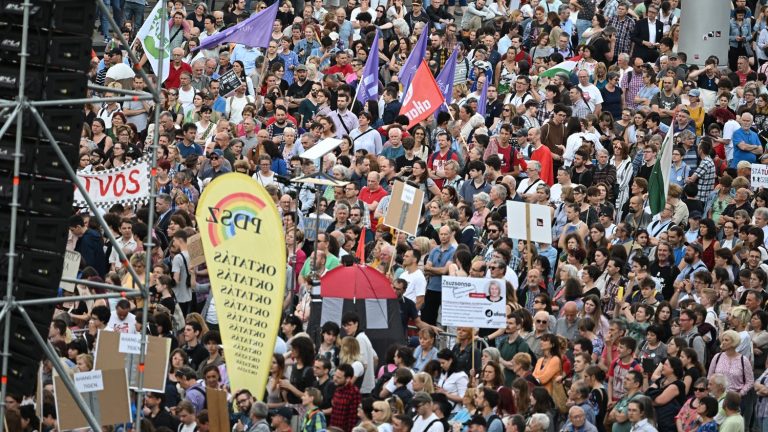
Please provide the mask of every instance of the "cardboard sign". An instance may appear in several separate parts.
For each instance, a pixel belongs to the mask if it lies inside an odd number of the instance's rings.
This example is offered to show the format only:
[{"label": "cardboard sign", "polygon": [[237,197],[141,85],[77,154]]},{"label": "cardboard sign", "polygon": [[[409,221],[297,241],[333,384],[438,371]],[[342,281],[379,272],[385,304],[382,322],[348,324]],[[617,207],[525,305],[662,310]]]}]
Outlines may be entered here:
[{"label": "cardboard sign", "polygon": [[94,370],[94,371],[75,373],[73,378],[77,391],[81,393],[95,392],[104,390],[104,385],[102,371],[98,370]]},{"label": "cardboard sign", "polygon": [[197,266],[201,265],[205,263],[205,258],[202,241],[200,234],[195,234],[187,239],[188,252],[190,257],[189,264],[192,266]]},{"label": "cardboard sign", "polygon": [[[552,215],[550,206],[535,204],[531,204],[514,201],[507,201],[507,215],[508,221],[515,221],[515,223],[508,223],[508,237],[513,239],[526,240],[530,231],[530,238],[532,242],[547,244],[552,244]],[[527,217],[525,213],[530,212],[529,220],[530,222],[526,224]]]},{"label": "cardboard sign", "polygon": [[[149,197],[150,187],[150,168],[146,157],[120,167],[103,171],[85,173],[81,172],[77,173],[78,178],[85,188],[88,195],[97,207],[103,207],[108,208],[116,204],[132,205],[147,201]],[[74,205],[80,207],[86,207],[87,203],[77,188],[74,197]]]},{"label": "cardboard sign", "polygon": [[442,324],[450,326],[485,328],[503,328],[506,324],[506,281],[498,279],[492,279],[442,276]]},{"label": "cardboard sign", "polygon": [[227,72],[219,77],[220,87],[220,94],[225,98],[230,96],[234,93],[236,89],[240,87],[243,83],[239,77],[235,73],[233,69]]},{"label": "cardboard sign", "polygon": [[[138,389],[139,367],[139,355],[126,353],[122,350],[134,349],[130,348],[129,339],[122,339],[122,333],[101,330],[99,333],[94,351],[94,369],[101,369],[112,368],[123,365],[127,373],[127,381],[131,389]],[[147,346],[144,371],[144,391],[164,392],[168,371],[169,357],[171,342],[168,338],[153,336],[147,336]]]},{"label": "cardboard sign", "polygon": [[[62,279],[76,279],[81,260],[81,256],[79,252],[66,250],[62,275]],[[67,282],[60,282],[60,287],[67,292],[75,292],[75,283]]]},{"label": "cardboard sign", "polygon": [[417,231],[424,199],[424,192],[420,189],[401,181],[396,181],[393,185],[390,201],[384,220],[384,224],[391,227],[409,234],[415,236]]},{"label": "cardboard sign", "polygon": [[760,187],[768,187],[768,165],[753,163],[751,166],[751,182],[750,182],[752,190],[756,190]]},{"label": "cardboard sign", "polygon": [[226,391],[213,388],[207,386],[206,391],[207,406],[209,417],[209,427],[211,431],[226,431],[230,430],[230,426]]},{"label": "cardboard sign", "polygon": [[[113,425],[131,422],[131,413],[126,373],[125,369],[109,369],[74,374],[75,384],[90,410],[100,425]],[[62,377],[57,375],[53,377],[54,392],[58,422],[58,430],[69,430],[89,427],[87,420],[75,402],[74,398],[63,384]]]}]

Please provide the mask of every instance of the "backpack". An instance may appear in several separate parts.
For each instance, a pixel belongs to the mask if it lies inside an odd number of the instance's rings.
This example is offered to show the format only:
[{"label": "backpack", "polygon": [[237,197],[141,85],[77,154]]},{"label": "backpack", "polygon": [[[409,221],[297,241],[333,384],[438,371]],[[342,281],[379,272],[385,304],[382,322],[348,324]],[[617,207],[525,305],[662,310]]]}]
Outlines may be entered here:
[{"label": "backpack", "polygon": [[204,396],[204,402],[203,409],[207,409],[207,392],[201,388],[196,386],[195,386],[188,388],[187,392],[194,390],[200,393]]},{"label": "backpack", "polygon": [[685,340],[690,348],[694,348],[692,343],[697,337],[702,339],[702,342],[704,342],[705,348],[705,358],[709,358],[707,355],[708,349],[706,341],[705,341],[701,335],[698,331],[694,332],[692,336]]}]

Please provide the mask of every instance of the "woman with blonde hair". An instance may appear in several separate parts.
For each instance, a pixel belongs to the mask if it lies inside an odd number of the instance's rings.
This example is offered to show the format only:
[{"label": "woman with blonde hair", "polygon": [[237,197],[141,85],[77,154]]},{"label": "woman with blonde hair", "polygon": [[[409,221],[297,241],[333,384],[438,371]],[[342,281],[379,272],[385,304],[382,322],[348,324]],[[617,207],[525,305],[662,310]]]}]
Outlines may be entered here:
[{"label": "woman with blonde hair", "polygon": [[378,432],[392,432],[391,418],[392,420],[392,413],[390,405],[385,401],[374,401],[373,406],[372,419],[377,428]]},{"label": "woman with blonde hair", "polygon": [[362,362],[362,356],[359,343],[355,337],[347,336],[342,339],[340,344],[339,359],[339,364],[348,364],[353,367],[356,379],[361,379],[365,371],[365,368]]},{"label": "woman with blonde hair", "polygon": [[[146,272],[145,266],[146,260],[146,254],[143,252],[136,252],[130,257],[129,261],[134,270],[139,277],[140,282],[136,284],[132,275],[132,274],[126,271],[122,279],[122,287],[137,290],[139,289],[139,285],[144,283],[144,280]],[[137,296],[134,300],[136,307],[139,308],[143,306],[143,299]]]},{"label": "woman with blonde hair", "polygon": [[745,306],[737,306],[739,307],[732,308],[728,320],[731,330],[735,331],[739,337],[739,343],[734,347],[737,352],[743,355],[752,362],[754,362],[754,355],[752,349],[752,343],[751,338],[747,329],[752,315],[749,309]]},{"label": "woman with blonde hair", "polygon": [[93,356],[90,354],[79,354],[76,358],[76,367],[78,372],[87,372],[93,370]]},{"label": "woman with blonde hair", "polygon": [[414,392],[421,391],[431,394],[435,392],[435,389],[432,377],[431,375],[425,372],[420,372],[414,375],[412,384]]}]

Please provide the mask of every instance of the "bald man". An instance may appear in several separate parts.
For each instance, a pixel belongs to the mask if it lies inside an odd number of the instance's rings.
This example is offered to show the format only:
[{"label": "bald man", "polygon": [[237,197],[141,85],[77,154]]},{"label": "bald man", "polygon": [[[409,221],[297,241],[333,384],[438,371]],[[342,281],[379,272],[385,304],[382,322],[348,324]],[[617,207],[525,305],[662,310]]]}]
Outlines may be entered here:
[{"label": "bald man", "polygon": [[587,421],[586,415],[584,409],[580,406],[574,406],[569,409],[568,421],[565,426],[561,430],[561,432],[597,432],[597,428],[591,423]]},{"label": "bald man", "polygon": [[177,89],[180,85],[180,77],[182,72],[186,72],[192,75],[192,69],[190,65],[182,61],[184,54],[184,50],[179,47],[172,49],[170,67],[168,76],[164,83],[165,88],[170,89]]},{"label": "bald man", "polygon": [[558,335],[563,335],[569,340],[574,340],[578,335],[577,317],[578,311],[578,307],[576,303],[571,301],[565,303],[561,311],[560,317],[556,321],[554,333]]}]

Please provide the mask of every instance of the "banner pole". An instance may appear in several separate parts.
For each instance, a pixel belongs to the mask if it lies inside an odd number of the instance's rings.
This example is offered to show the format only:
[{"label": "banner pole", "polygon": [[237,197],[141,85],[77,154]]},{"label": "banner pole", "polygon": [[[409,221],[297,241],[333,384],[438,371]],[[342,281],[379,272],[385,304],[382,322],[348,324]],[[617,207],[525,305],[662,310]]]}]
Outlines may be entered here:
[{"label": "banner pole", "polygon": [[[530,204],[526,202],[525,205],[526,240],[529,256],[532,256],[531,231],[530,224]],[[532,267],[532,263],[530,259],[526,259],[527,265],[528,270],[530,271]]]}]

